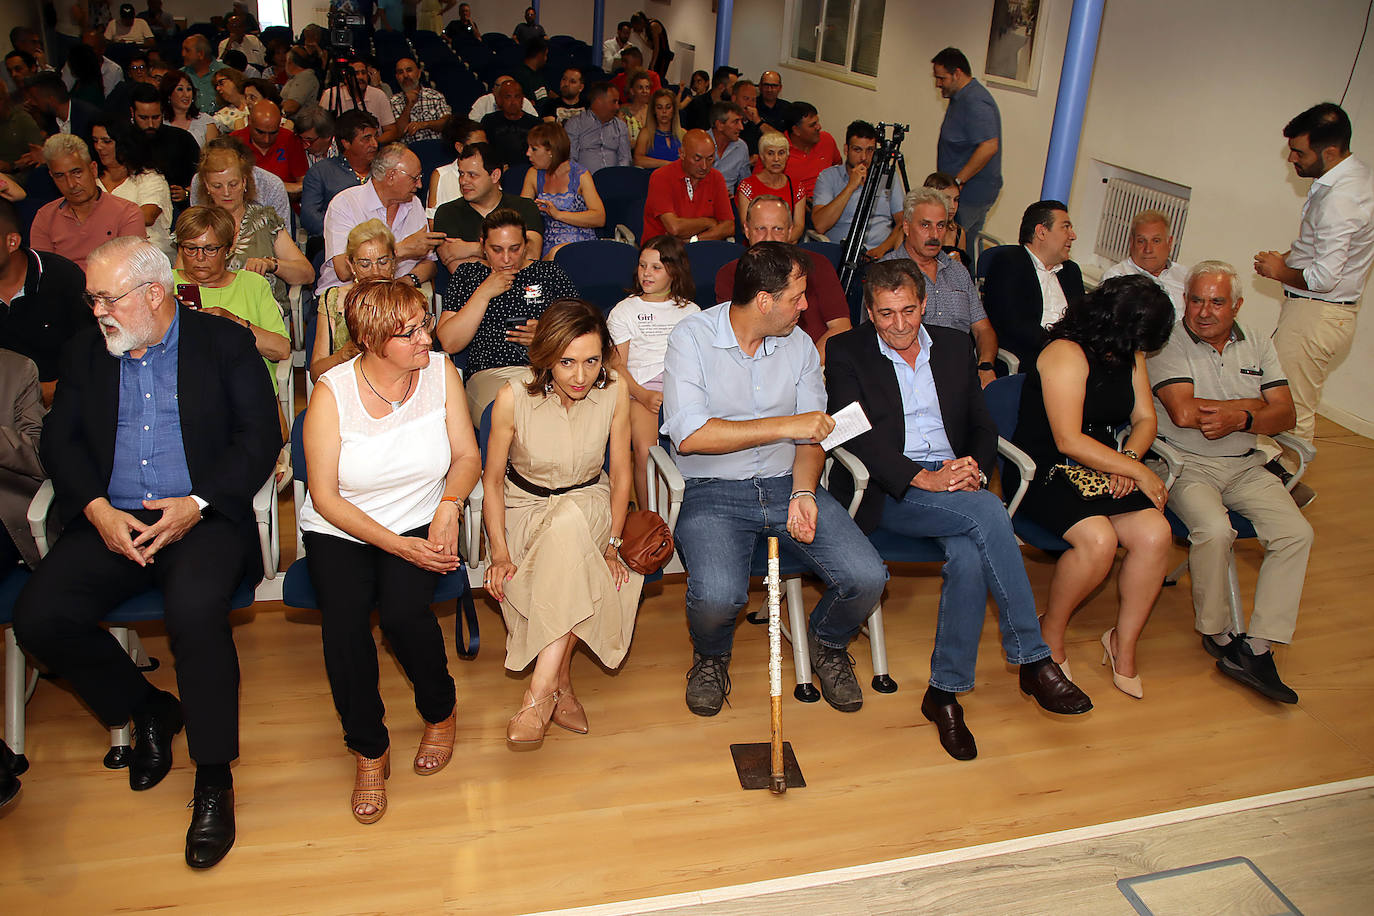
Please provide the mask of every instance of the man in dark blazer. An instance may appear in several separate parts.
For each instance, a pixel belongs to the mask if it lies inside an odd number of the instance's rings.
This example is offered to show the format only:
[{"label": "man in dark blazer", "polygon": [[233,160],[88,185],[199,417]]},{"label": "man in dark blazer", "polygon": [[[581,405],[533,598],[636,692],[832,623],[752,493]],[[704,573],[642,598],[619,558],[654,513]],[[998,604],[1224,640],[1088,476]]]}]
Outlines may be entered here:
[{"label": "man in dark blazer", "polygon": [[[228,618],[231,595],[244,579],[255,583],[262,575],[251,498],[271,473],[281,440],[274,394],[250,334],[232,322],[176,306],[167,257],[142,238],[121,237],[98,247],[88,259],[87,296],[98,322],[75,336],[66,350],[54,404],[44,424],[39,453],[55,488],[55,508],[65,530],[33,575],[15,607],[14,628],[20,644],[69,683],[109,728],[133,721],[135,739],[129,777],[132,790],[150,789],[170,771],[172,738],[185,724],[190,755],[197,763],[192,820],[186,843],[186,862],[207,869],[226,855],[234,841],[233,792],[229,765],[238,755],[238,662]],[[154,586],[162,591],[180,698],[153,687],[99,621],[117,604]]]},{"label": "man in dark blazer", "polygon": [[1056,200],[1043,200],[1033,204],[1024,212],[1019,231],[1019,247],[1002,250],[988,266],[983,287],[983,307],[997,335],[999,346],[1016,355],[1023,364],[1032,364],[1045,344],[1045,329],[1059,320],[1068,304],[1080,299],[1084,292],[1081,270],[1069,257],[1072,244],[1076,238],[1066,205]]},{"label": "man in dark blazer", "polygon": [[[1033,598],[1017,542],[1003,504],[986,488],[986,471],[995,459],[997,431],[984,403],[969,336],[956,330],[920,324],[925,308],[924,274],[909,260],[893,260],[871,265],[864,286],[864,302],[871,321],[830,340],[826,379],[830,414],[858,401],[874,427],[846,445],[869,469],[871,480],[855,520],[867,534],[880,527],[909,537],[938,539],[945,553],[944,578],[929,686],[921,705],[922,714],[936,725],[941,744],[956,760],[976,757],[976,744],[964,721],[957,694],[971,690],[989,589],[998,605],[1003,645],[1008,661],[1019,666],[1020,687],[1049,711],[1062,714],[1084,713],[1093,707],[1088,697],[1065,677],[1040,635]],[[848,494],[835,493],[843,504]]]}]

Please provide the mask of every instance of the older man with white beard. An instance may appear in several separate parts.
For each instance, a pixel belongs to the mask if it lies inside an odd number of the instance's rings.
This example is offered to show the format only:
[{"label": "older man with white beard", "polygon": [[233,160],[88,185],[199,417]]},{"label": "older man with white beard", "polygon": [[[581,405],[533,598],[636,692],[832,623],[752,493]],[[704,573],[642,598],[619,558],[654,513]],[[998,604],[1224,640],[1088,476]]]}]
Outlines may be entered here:
[{"label": "older man with white beard", "polygon": [[[134,747],[128,774],[131,790],[150,790],[172,767],[172,739],[185,726],[190,757],[198,764],[184,858],[192,868],[210,868],[230,852],[235,836],[231,763],[238,755],[238,662],[228,618],[231,596],[240,583],[262,577],[251,498],[271,472],[281,443],[275,399],[250,333],[232,321],[177,306],[167,257],[143,239],[125,237],[103,244],[89,256],[85,299],[97,319],[68,345],[53,407],[45,422],[39,452],[55,488],[55,508],[65,528],[14,606],[14,630],[21,645],[69,683],[107,729],[133,721]],[[154,687],[99,621],[120,602],[150,588],[161,589],[180,698]]]}]

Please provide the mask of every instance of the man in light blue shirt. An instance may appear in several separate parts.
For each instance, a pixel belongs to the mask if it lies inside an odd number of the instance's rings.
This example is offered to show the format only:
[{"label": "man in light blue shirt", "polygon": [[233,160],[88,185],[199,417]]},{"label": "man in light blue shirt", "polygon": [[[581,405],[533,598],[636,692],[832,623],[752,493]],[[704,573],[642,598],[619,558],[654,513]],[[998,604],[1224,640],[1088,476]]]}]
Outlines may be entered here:
[{"label": "man in light blue shirt", "polygon": [[600,82],[592,86],[588,94],[588,109],[563,123],[570,142],[569,158],[593,173],[604,167],[631,165],[631,157],[628,129],[624,121],[616,116],[616,95],[610,83]]},{"label": "man in light blue shirt", "polygon": [[739,260],[730,302],[682,320],[669,337],[664,376],[663,426],[688,487],[674,534],[688,575],[687,615],[695,652],[686,693],[688,709],[703,717],[717,714],[729,689],[728,669],[736,617],[747,603],[750,565],[761,537],[777,536],[784,551],[805,563],[827,586],[809,621],[811,660],[827,702],[844,712],[860,709],[863,700],[846,647],[881,596],[887,573],[875,550],[834,498],[817,486],[825,458],[819,443],[835,426],[824,411],[825,397],[817,350],[797,323],[807,306],[805,294],[809,258],[799,248],[776,241],[752,245]]},{"label": "man in light blue shirt", "polygon": [[[1091,709],[1091,701],[1067,679],[1041,635],[1034,600],[1011,522],[1000,499],[986,488],[986,472],[996,459],[997,430],[986,408],[968,335],[947,327],[924,327],[925,275],[912,261],[888,260],[869,267],[863,299],[870,321],[831,340],[826,379],[831,411],[859,403],[874,425],[846,445],[869,469],[870,482],[854,518],[866,534],[882,529],[905,537],[936,540],[946,556],[929,685],[920,710],[936,727],[941,744],[954,759],[971,760],[978,751],[956,696],[974,687],[976,659],[990,592],[998,607],[1003,649],[1008,662],[1019,667],[1020,687],[1051,712],[1074,715]],[[845,500],[847,481],[831,480],[837,498]]]},{"label": "man in light blue shirt", "polygon": [[1003,184],[1000,111],[988,90],[972,76],[968,59],[960,50],[951,47],[942,50],[932,60],[932,72],[936,86],[949,102],[940,130],[937,146],[937,169],[954,177],[961,190],[960,206],[956,219],[966,229],[970,253],[977,250],[978,237],[990,209],[1000,193]]},{"label": "man in light blue shirt", "polygon": [[747,145],[741,138],[743,127],[743,110],[734,102],[722,101],[713,104],[710,109],[711,133],[716,151],[715,168],[722,173],[732,199],[740,181],[750,175],[750,158]]},{"label": "man in light blue shirt", "polygon": [[[823,170],[817,178],[813,197],[812,222],[818,231],[827,234],[832,241],[841,242],[848,237],[876,147],[878,137],[876,129],[867,121],[857,120],[850,123],[846,131],[845,162]],[[878,190],[865,233],[864,248],[873,258],[881,258],[900,247],[903,238],[901,225],[897,217],[903,210],[904,189],[899,175],[893,173],[891,187],[885,185]]]}]

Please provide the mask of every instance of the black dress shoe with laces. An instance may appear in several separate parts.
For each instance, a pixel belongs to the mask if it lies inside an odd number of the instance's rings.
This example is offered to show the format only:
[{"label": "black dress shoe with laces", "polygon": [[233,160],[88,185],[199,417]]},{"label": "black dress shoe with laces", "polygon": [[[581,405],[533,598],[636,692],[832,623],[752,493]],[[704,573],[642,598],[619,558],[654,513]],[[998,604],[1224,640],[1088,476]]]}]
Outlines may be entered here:
[{"label": "black dress shoe with laces", "polygon": [[21,785],[18,777],[20,770],[16,756],[3,741],[0,741],[0,810],[4,809],[17,798]]},{"label": "black dress shoe with laces", "polygon": [[1094,707],[1090,699],[1077,685],[1064,676],[1059,666],[1049,656],[1038,662],[1020,665],[1019,680],[1021,690],[1034,698],[1040,706],[1050,712],[1063,715],[1075,715],[1088,712]]},{"label": "black dress shoe with laces", "polygon": [[134,746],[129,768],[130,789],[141,791],[154,787],[167,775],[173,763],[171,740],[182,730],[184,722],[180,704],[176,697],[165,691],[159,691],[142,712],[134,717]]},{"label": "black dress shoe with laces", "polygon": [[192,868],[207,869],[217,864],[232,849],[235,839],[234,798],[233,789],[208,788],[196,790],[190,806],[193,810],[192,820],[187,833],[185,853],[186,862]]},{"label": "black dress shoe with laces", "polygon": [[1215,663],[1221,673],[1253,689],[1272,700],[1288,704],[1297,704],[1299,696],[1281,680],[1276,669],[1272,651],[1268,651],[1255,655],[1244,638],[1237,638],[1225,647],[1227,653]]},{"label": "black dress shoe with laces", "polygon": [[977,754],[976,744],[973,736],[965,724],[962,707],[956,700],[949,703],[940,703],[929,688],[921,703],[921,713],[936,726],[938,737],[942,746],[952,758],[963,761],[974,759]]}]

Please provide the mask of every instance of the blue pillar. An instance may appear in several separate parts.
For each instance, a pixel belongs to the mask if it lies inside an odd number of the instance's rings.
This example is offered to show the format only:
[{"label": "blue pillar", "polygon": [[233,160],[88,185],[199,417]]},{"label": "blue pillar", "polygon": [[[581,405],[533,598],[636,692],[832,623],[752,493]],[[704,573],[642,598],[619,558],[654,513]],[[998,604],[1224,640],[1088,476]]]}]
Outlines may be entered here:
[{"label": "blue pillar", "polygon": [[[527,5],[533,7],[536,13],[536,22],[538,22],[541,14],[541,0],[529,0]],[[523,22],[523,9],[521,9],[521,18]]]},{"label": "blue pillar", "polygon": [[1042,199],[1056,199],[1067,203],[1071,189],[1087,97],[1089,90],[1105,0],[1075,0],[1070,21],[1052,130],[1041,192]]},{"label": "blue pillar", "polygon": [[602,46],[605,22],[605,0],[594,0],[593,7],[593,20],[591,45],[593,58],[592,65],[599,68],[602,64]]},{"label": "blue pillar", "polygon": [[[729,64],[730,38],[733,14],[733,0],[719,0],[716,26],[714,50],[714,67],[717,68]],[[685,82],[691,76],[688,74],[682,77]]]}]

